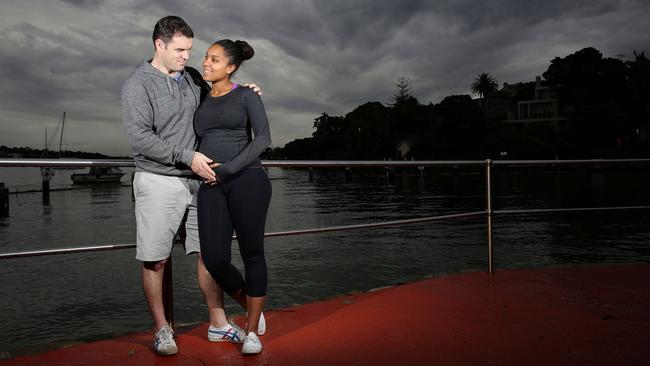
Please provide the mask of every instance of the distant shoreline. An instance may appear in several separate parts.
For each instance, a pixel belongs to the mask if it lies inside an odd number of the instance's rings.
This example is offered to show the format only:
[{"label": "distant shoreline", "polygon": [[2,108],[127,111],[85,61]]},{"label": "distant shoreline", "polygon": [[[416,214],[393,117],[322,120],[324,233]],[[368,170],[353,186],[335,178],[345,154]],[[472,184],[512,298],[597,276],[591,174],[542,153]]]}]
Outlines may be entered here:
[{"label": "distant shoreline", "polygon": [[37,149],[29,147],[14,147],[0,146],[0,158],[18,158],[16,159],[25,158],[69,158],[92,159],[133,159],[133,156],[111,156],[100,153],[94,152],[77,151],[63,150],[59,153],[58,151],[47,151],[44,149]]}]

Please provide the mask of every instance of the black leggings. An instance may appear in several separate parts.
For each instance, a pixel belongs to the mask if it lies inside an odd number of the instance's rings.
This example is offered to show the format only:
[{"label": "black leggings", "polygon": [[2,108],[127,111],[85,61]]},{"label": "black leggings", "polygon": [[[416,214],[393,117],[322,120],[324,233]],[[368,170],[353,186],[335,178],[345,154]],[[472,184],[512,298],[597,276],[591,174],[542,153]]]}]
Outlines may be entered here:
[{"label": "black leggings", "polygon": [[[264,236],[265,222],[272,191],[270,182],[263,168],[253,167],[245,170],[226,182],[215,185],[202,184],[198,192],[197,211],[202,259],[208,271],[225,292],[233,295],[243,288],[246,295],[254,297],[266,296],[267,270],[264,252]],[[246,280],[245,283],[240,272],[231,263],[231,246],[233,229],[236,233],[241,255],[244,263]]]}]

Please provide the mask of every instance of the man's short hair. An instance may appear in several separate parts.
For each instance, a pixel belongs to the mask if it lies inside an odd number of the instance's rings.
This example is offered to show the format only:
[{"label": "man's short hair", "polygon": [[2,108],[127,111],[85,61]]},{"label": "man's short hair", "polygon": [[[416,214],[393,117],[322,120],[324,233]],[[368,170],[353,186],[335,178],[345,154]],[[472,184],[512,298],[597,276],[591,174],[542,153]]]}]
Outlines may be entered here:
[{"label": "man's short hair", "polygon": [[194,36],[193,32],[190,26],[181,18],[177,16],[167,16],[160,19],[155,25],[152,39],[155,44],[156,39],[161,39],[163,43],[168,44],[175,35],[180,34],[188,38],[193,38]]}]

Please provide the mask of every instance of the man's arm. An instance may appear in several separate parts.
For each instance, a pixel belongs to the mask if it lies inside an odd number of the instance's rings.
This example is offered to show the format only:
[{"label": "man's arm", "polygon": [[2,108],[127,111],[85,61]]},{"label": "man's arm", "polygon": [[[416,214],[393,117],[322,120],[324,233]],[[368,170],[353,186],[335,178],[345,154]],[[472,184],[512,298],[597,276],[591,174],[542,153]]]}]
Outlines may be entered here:
[{"label": "man's arm", "polygon": [[143,85],[129,80],[123,85],[122,94],[123,121],[128,141],[134,151],[152,160],[165,164],[174,164],[181,163],[189,167],[196,173],[205,179],[211,179],[215,176],[208,164],[212,161],[203,155],[190,149],[186,149],[168,142],[153,131],[153,109],[146,90]]}]

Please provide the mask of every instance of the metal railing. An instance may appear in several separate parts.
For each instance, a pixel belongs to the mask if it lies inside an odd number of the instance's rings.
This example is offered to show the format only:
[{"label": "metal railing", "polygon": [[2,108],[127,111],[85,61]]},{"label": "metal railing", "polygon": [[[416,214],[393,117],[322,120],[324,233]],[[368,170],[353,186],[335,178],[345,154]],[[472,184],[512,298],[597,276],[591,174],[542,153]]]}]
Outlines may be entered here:
[{"label": "metal railing", "polygon": [[[608,166],[626,164],[650,164],[650,159],[601,159],[579,160],[493,160],[488,159],[472,161],[390,161],[315,161],[285,160],[263,161],[262,166],[267,167],[290,168],[308,168],[312,172],[314,168],[363,168],[380,167],[386,169],[416,167],[422,173],[425,167],[457,167],[464,166],[485,168],[485,191],[486,205],[485,210],[442,215],[360,224],[265,233],[265,237],[275,237],[376,228],[383,227],[408,225],[439,220],[473,217],[485,215],[487,231],[487,270],[491,275],[494,271],[493,240],[493,224],[492,220],[494,215],[553,212],[575,212],[642,209],[650,209],[650,205],[599,207],[585,207],[538,209],[514,209],[494,210],[493,203],[492,172],[496,166],[558,166],[577,165]],[[80,168],[100,166],[123,167],[134,167],[133,160],[82,160],[60,159],[0,159],[0,167],[76,167]],[[135,244],[119,244],[111,245],[28,251],[0,254],[0,260],[15,258],[128,249],[135,248]],[[170,290],[165,294],[166,313],[173,322],[171,275],[164,277],[168,283],[164,288]]]},{"label": "metal railing", "polygon": [[[492,200],[492,171],[495,166],[542,166],[587,165],[598,166],[628,164],[650,164],[650,159],[600,159],[578,160],[495,160],[487,159],[470,161],[464,160],[449,160],[445,161],[427,160],[418,161],[410,160],[385,160],[381,161],[373,160],[345,161],[329,160],[316,161],[298,160],[269,160],[261,162],[264,167],[293,168],[307,168],[311,170],[315,168],[369,168],[373,167],[390,168],[398,168],[417,167],[421,173],[425,167],[453,167],[468,166],[485,167],[486,187],[486,210],[454,214],[372,223],[277,232],[265,233],[265,237],[274,237],[354,230],[382,227],[406,225],[438,220],[486,215],[487,232],[488,272],[493,274],[493,228],[492,219],[495,214],[510,214],[556,212],[576,212],[614,210],[648,209],[650,206],[577,207],[569,208],[498,210],[493,209]],[[57,167],[66,168],[75,167],[79,168],[103,166],[118,167],[134,167],[134,162],[130,160],[85,160],[63,159],[0,159],[0,167]],[[5,259],[38,256],[129,249],[135,248],[135,244],[118,244],[112,245],[28,251],[0,254],[0,259]]]}]

